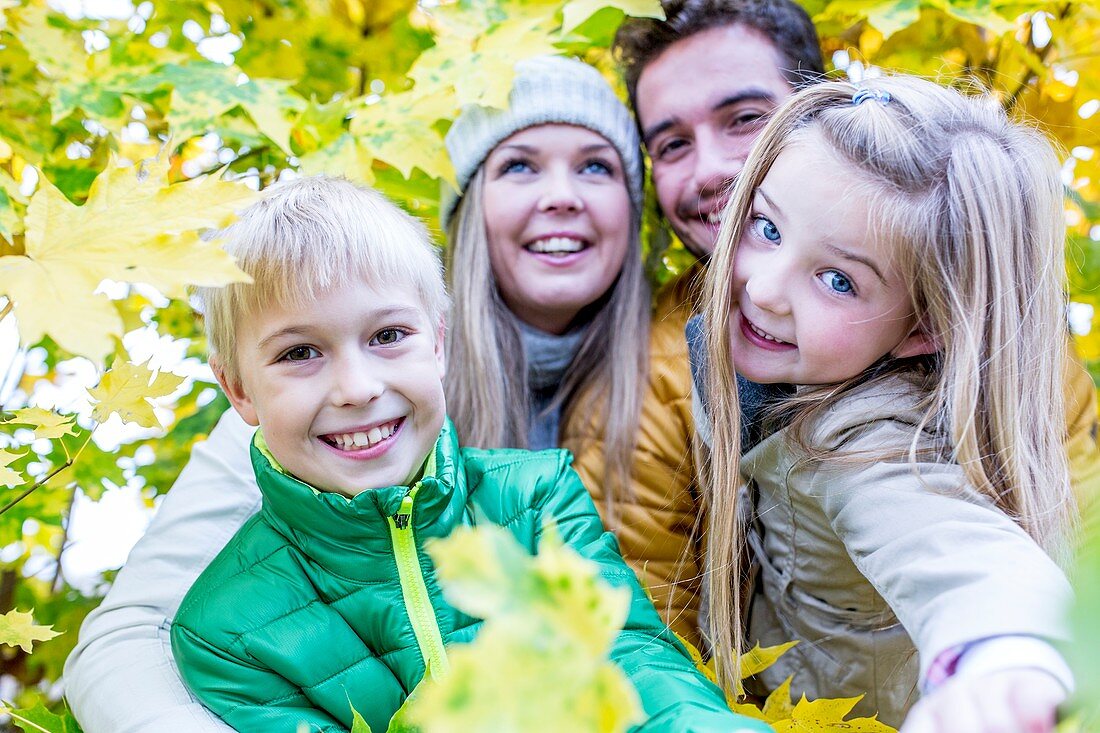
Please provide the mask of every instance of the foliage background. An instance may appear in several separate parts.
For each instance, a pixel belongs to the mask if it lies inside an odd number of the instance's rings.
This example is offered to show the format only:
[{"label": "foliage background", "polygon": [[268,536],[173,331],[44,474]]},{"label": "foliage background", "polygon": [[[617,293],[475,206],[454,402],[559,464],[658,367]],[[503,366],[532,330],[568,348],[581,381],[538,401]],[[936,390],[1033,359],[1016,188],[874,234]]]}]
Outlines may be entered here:
[{"label": "foliage background", "polygon": [[[441,140],[450,121],[464,104],[504,105],[515,60],[544,53],[578,54],[616,80],[609,43],[624,14],[660,15],[658,0],[147,0],[102,19],[93,3],[0,0],[0,296],[0,327],[16,321],[21,346],[0,370],[0,405],[8,414],[0,434],[0,611],[33,611],[33,617],[5,616],[0,640],[0,692],[25,708],[40,700],[56,708],[61,664],[74,643],[81,618],[98,602],[71,587],[60,570],[67,543],[67,522],[77,491],[95,499],[124,485],[140,485],[148,502],[168,490],[196,440],[204,436],[224,408],[200,365],[205,344],[184,290],[189,284],[216,284],[240,277],[197,233],[222,222],[250,193],[288,175],[328,171],[373,184],[435,228],[440,189],[452,177]],[[1064,153],[1070,284],[1078,349],[1095,377],[1100,369],[1100,262],[1100,2],[984,0],[800,0],[816,21],[831,70],[855,78],[896,68],[967,86],[977,83],[998,95],[1005,106],[1042,124]],[[646,218],[651,274],[658,283],[686,264],[686,255],[650,209]],[[178,378],[133,365],[149,340],[172,345],[188,359],[175,369],[200,378]],[[1082,618],[1097,618],[1098,593],[1085,591]],[[1091,571],[1080,582],[1094,590],[1100,579]],[[63,634],[46,643],[46,626]]]}]

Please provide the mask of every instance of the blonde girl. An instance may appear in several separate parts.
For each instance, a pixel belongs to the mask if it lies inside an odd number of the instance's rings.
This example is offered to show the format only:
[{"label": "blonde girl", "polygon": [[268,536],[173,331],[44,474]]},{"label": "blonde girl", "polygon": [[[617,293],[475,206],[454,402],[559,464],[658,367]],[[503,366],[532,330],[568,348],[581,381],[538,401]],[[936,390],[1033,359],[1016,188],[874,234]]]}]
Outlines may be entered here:
[{"label": "blonde girl", "polygon": [[[711,634],[723,683],[730,690],[737,676],[736,653],[752,642],[800,641],[775,667],[759,677],[757,692],[767,692],[793,674],[793,695],[844,697],[866,693],[857,710],[898,726],[923,688],[926,695],[905,730],[1047,730],[1071,680],[1062,660],[1044,640],[1063,638],[1060,614],[1070,595],[1065,579],[1047,553],[1057,555],[1067,538],[1073,506],[1065,460],[1061,365],[1065,338],[1062,204],[1056,156],[1040,133],[1008,120],[994,99],[971,97],[916,78],[891,77],[854,87],[846,82],[821,83],[796,95],[776,113],[747,162],[728,207],[709,279],[706,325],[711,453],[708,551]],[[786,385],[763,418],[761,440],[741,445],[736,377],[767,385]],[[755,560],[751,572],[742,559],[746,542]]]}]

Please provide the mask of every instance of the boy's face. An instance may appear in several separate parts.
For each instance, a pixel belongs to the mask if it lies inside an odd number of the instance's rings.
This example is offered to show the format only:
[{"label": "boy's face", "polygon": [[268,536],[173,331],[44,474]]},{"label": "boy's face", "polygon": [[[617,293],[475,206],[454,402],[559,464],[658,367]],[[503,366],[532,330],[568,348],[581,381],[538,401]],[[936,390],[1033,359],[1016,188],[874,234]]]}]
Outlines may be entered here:
[{"label": "boy's face", "polygon": [[248,424],[260,426],[272,455],[293,475],[319,489],[353,496],[365,490],[409,483],[416,476],[438,436],[444,420],[442,323],[432,323],[411,287],[394,284],[375,286],[357,282],[328,290],[306,304],[291,308],[268,303],[237,322],[237,351],[240,379],[230,384],[218,370],[218,377],[231,402]]}]

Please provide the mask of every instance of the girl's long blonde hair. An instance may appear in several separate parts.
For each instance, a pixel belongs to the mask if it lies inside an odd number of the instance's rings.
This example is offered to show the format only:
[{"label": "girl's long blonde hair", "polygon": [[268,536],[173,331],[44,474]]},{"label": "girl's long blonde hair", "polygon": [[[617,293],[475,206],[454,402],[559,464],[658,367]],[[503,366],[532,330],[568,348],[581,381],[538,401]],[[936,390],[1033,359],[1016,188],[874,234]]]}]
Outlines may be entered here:
[{"label": "girl's long blonde hair", "polygon": [[[737,654],[742,649],[743,526],[738,503],[740,442],[738,399],[730,335],[731,275],[735,251],[751,209],[752,196],[780,152],[813,129],[849,165],[836,175],[857,175],[866,180],[874,232],[888,243],[923,327],[941,347],[933,359],[886,361],[842,384],[810,389],[796,411],[811,418],[853,387],[892,374],[910,374],[927,387],[923,417],[910,446],[899,447],[900,455],[914,461],[921,431],[942,435],[952,460],[960,465],[966,478],[1050,552],[1059,550],[1074,513],[1063,442],[1065,427],[1062,371],[1066,341],[1064,282],[1064,219],[1058,160],[1049,142],[1036,130],[1009,120],[995,98],[967,95],[915,77],[894,76],[853,85],[846,82],[819,83],[796,94],[779,109],[761,135],[738,180],[725,215],[706,289],[709,413],[713,439],[708,468],[710,510],[708,553],[711,633],[721,684],[732,691],[738,678]],[[872,97],[854,104],[857,89]]]},{"label": "girl's long blonde hair", "polygon": [[[491,268],[483,206],[484,165],[473,176],[448,228],[447,271],[454,305],[446,342],[448,367],[445,382],[448,411],[464,444],[483,448],[527,447],[530,396],[527,384],[527,367],[515,318],[504,303]],[[643,273],[637,211],[632,213],[628,247],[620,273],[608,292],[588,308],[589,324],[577,354],[567,370],[555,402],[562,406],[563,423],[595,420],[602,431],[605,458],[604,485],[609,521],[613,515],[614,499],[630,495],[630,475],[648,359],[649,291]],[[583,445],[565,445],[576,453]]]}]

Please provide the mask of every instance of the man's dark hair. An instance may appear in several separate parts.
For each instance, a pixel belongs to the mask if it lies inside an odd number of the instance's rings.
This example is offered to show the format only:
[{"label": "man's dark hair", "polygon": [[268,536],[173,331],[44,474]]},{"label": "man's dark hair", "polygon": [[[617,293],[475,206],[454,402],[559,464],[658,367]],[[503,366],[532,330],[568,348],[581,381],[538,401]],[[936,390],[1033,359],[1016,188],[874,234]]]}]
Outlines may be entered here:
[{"label": "man's dark hair", "polygon": [[643,69],[675,42],[712,28],[739,25],[754,29],[768,39],[775,47],[781,59],[781,73],[794,88],[823,76],[824,66],[816,30],[806,11],[792,0],[661,0],[667,19],[663,21],[647,18],[628,18],[617,31],[614,47],[620,59],[632,107],[636,110],[636,86]]}]

